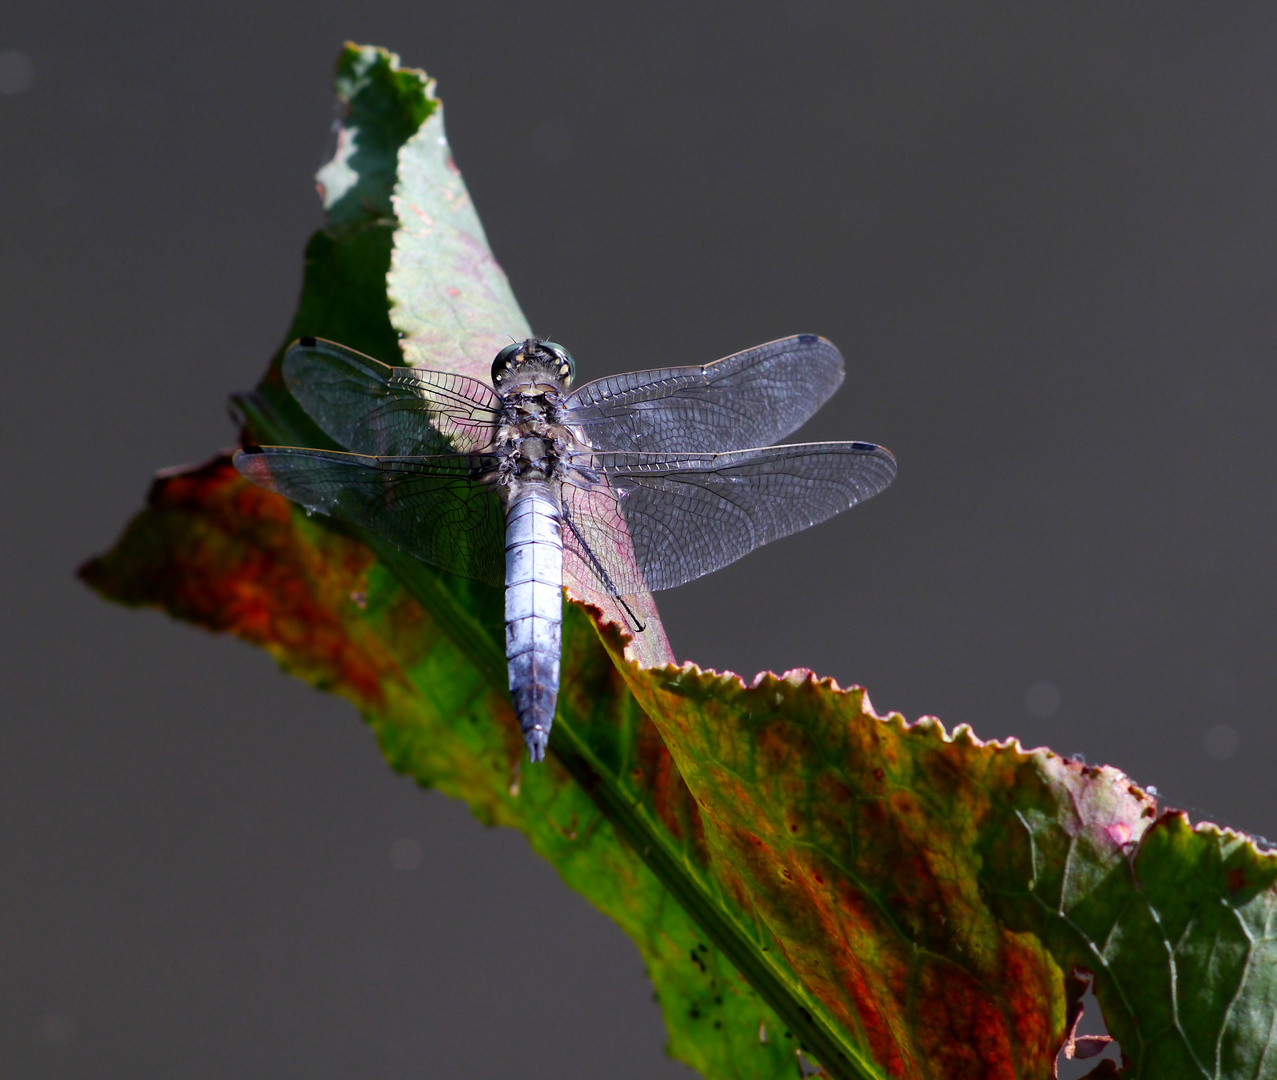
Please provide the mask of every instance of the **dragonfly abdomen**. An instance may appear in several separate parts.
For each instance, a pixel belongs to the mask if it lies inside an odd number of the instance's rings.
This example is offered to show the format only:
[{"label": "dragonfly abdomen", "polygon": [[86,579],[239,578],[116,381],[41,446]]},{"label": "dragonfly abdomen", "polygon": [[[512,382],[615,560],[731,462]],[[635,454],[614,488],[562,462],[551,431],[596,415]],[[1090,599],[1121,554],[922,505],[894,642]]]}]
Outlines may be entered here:
[{"label": "dragonfly abdomen", "polygon": [[514,495],[507,509],[506,536],[506,586],[505,609],[509,684],[519,723],[533,761],[542,760],[555,711],[560,675],[562,604],[562,545],[558,503],[549,485],[531,483]]}]

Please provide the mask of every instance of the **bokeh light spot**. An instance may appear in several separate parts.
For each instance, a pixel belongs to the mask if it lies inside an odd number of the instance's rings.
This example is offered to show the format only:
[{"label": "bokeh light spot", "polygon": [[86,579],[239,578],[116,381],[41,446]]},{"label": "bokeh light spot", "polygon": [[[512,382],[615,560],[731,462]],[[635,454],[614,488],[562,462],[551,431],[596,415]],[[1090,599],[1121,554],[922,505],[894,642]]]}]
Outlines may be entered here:
[{"label": "bokeh light spot", "polygon": [[1229,760],[1236,754],[1239,744],[1239,736],[1237,732],[1232,726],[1225,724],[1213,726],[1206,731],[1202,742],[1208,755],[1217,760]]},{"label": "bokeh light spot", "polygon": [[1027,689],[1025,700],[1027,709],[1032,716],[1043,719],[1050,717],[1058,711],[1061,703],[1061,694],[1059,688],[1053,683],[1046,681],[1042,681],[1034,684]]},{"label": "bokeh light spot", "polygon": [[26,54],[14,49],[0,50],[0,94],[13,96],[25,92],[33,83],[35,72],[34,64]]},{"label": "bokeh light spot", "polygon": [[41,1018],[39,1029],[39,1034],[42,1041],[50,1045],[64,1045],[72,1039],[75,1033],[75,1024],[70,1016],[62,1012],[51,1012]]},{"label": "bokeh light spot", "polygon": [[424,853],[420,844],[412,838],[402,838],[397,840],[391,845],[390,854],[390,861],[395,868],[401,871],[411,871],[416,869],[421,865]]}]

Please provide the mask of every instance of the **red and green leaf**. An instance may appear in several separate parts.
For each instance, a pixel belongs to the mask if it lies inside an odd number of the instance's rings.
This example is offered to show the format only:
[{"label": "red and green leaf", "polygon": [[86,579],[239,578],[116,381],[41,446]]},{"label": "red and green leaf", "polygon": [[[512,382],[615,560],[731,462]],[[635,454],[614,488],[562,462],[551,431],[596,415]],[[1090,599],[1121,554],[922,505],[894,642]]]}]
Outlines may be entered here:
[{"label": "red and green leaf", "polygon": [[[629,645],[613,624],[575,603],[565,608],[563,690],[546,764],[527,767],[505,686],[500,592],[441,574],[374,538],[307,514],[239,477],[223,456],[195,469],[165,472],[113,551],[85,565],[83,577],[108,598],[147,606],[266,647],[285,669],[356,704],[394,767],[465,801],[483,821],[519,828],[570,884],[612,917],[639,945],[665,1014],[672,1053],[712,1077],[795,1076],[800,1045],[834,1077],[1049,1077],[1076,1013],[1085,970],[1126,1061],[1120,1075],[1163,1078],[1277,1076],[1277,1056],[1268,1053],[1277,1007],[1273,922],[1277,861],[1247,838],[1167,812],[1118,772],[945,730],[935,721],[876,716],[864,694],[800,672],[742,680],[671,663],[662,633]],[[339,61],[338,91],[348,111],[336,158],[321,173],[329,224],[308,245],[304,286],[290,337],[315,334],[393,361],[402,330],[411,360],[483,376],[496,346],[528,332],[447,153],[433,84],[383,51],[349,46]],[[277,355],[255,393],[238,399],[254,441],[328,445],[279,379]]]}]

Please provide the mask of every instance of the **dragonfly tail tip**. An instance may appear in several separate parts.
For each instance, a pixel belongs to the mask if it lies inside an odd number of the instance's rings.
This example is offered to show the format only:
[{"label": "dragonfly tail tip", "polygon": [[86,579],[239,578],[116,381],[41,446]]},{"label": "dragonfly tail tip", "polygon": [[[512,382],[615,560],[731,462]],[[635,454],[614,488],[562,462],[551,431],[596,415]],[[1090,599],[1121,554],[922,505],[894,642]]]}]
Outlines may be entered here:
[{"label": "dragonfly tail tip", "polygon": [[543,761],[548,740],[549,732],[539,726],[529,729],[525,734],[525,740],[528,750],[530,761],[534,763]]}]

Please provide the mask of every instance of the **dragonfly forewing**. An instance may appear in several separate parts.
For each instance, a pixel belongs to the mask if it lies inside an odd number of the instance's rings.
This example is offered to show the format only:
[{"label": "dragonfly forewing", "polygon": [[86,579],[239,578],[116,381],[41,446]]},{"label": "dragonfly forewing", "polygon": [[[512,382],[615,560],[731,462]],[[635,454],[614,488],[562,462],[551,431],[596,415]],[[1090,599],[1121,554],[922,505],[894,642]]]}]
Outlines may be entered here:
[{"label": "dragonfly forewing", "polygon": [[447,372],[391,366],[324,339],[303,338],[288,348],[281,367],[290,391],[310,416],[339,445],[355,453],[387,456],[434,455],[450,452],[473,453],[489,448],[500,416],[501,400],[492,388],[476,380]]},{"label": "dragonfly forewing", "polygon": [[568,396],[566,420],[589,446],[602,450],[641,452],[684,452],[727,451],[768,445],[793,433],[815,413],[839,387],[845,374],[843,360],[835,345],[817,335],[803,334],[767,343],[705,365],[665,368],[626,373],[589,382]]}]

